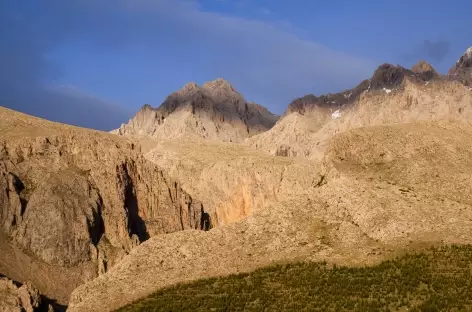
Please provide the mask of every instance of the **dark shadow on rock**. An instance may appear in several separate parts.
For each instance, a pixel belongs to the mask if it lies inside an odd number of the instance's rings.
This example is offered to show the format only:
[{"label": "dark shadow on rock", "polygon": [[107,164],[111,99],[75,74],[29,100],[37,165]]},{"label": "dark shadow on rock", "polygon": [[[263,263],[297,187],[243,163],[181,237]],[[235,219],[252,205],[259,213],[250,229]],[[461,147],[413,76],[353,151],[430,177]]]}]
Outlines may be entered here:
[{"label": "dark shadow on rock", "polygon": [[201,216],[200,229],[206,231],[210,230],[212,227],[211,219],[210,215],[206,212],[204,211],[203,206],[202,204],[201,206]]},{"label": "dark shadow on rock", "polygon": [[68,306],[66,305],[59,304],[56,300],[52,299],[49,298],[45,296],[41,296],[41,302],[40,306],[34,311],[43,312],[48,312],[49,304],[53,308],[55,312],[64,312],[66,311]]},{"label": "dark shadow on rock", "polygon": [[97,246],[102,237],[105,232],[104,223],[102,216],[102,213],[103,201],[98,189],[96,190],[99,196],[98,207],[97,211],[93,211],[93,219],[92,219],[94,223],[88,223],[88,233],[89,231],[91,241],[94,246]]},{"label": "dark shadow on rock", "polygon": [[129,174],[127,165],[125,164],[123,167],[125,174],[125,208],[128,213],[128,228],[130,236],[136,234],[141,242],[149,239],[149,235],[147,231],[145,222],[139,215],[139,210],[135,187],[132,179]]}]

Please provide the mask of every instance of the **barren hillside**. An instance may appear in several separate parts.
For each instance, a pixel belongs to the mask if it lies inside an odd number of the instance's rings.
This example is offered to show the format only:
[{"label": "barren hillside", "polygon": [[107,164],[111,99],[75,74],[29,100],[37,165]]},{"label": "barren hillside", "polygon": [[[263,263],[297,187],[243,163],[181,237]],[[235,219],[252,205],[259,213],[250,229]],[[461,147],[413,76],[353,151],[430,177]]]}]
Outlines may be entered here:
[{"label": "barren hillside", "polygon": [[[324,260],[353,265],[373,262],[403,249],[438,243],[471,243],[472,218],[471,183],[471,128],[457,124],[411,123],[399,125],[364,127],[336,135],[330,143],[322,167],[294,159],[289,162],[301,168],[295,172],[299,181],[314,181],[294,188],[294,193],[280,193],[276,201],[268,201],[239,222],[220,225],[208,232],[186,231],[154,237],[138,247],[107,273],[75,290],[71,297],[70,311],[113,309],[146,295],[161,287],[179,282],[224,274],[246,271],[278,261],[311,260]],[[175,176],[185,176],[188,168],[197,168],[201,171],[209,170],[205,163],[214,147],[199,146],[201,163],[197,162],[192,156],[186,157],[186,148],[175,145],[171,154],[182,166],[174,165]],[[240,168],[245,161],[255,166],[252,172],[263,171],[268,156],[251,152],[253,157],[234,163],[230,155],[215,164],[220,175]],[[197,175],[193,183],[189,177],[183,184],[198,188],[197,180],[212,181],[211,175]],[[259,186],[271,185],[270,174],[265,172]],[[274,157],[273,168],[288,164],[280,157]],[[210,186],[217,196],[222,188]],[[148,276],[161,276],[153,280]],[[218,179],[215,185],[223,183]]]}]

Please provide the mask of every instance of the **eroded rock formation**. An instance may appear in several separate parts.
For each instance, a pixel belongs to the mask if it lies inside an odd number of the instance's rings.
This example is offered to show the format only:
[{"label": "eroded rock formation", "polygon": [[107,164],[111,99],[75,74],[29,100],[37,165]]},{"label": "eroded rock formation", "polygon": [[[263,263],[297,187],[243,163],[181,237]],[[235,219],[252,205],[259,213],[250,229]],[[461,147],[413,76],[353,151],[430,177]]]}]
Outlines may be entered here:
[{"label": "eroded rock formation", "polygon": [[[31,283],[27,282],[21,286],[16,285],[14,282],[4,277],[0,277],[0,311],[9,312],[32,312],[39,311],[40,306],[41,302],[41,298],[38,291]],[[48,312],[53,310],[51,306],[46,307]]]}]

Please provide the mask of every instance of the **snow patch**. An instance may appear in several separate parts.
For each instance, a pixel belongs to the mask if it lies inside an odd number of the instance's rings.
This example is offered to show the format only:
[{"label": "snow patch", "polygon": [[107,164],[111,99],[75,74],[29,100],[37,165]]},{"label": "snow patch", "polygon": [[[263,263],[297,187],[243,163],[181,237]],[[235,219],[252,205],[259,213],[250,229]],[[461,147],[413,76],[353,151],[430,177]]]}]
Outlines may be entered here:
[{"label": "snow patch", "polygon": [[341,113],[339,109],[337,110],[331,114],[332,118],[332,119],[336,119],[341,117],[342,114]]},{"label": "snow patch", "polygon": [[393,91],[391,89],[383,88],[382,90],[387,94],[391,93]]}]

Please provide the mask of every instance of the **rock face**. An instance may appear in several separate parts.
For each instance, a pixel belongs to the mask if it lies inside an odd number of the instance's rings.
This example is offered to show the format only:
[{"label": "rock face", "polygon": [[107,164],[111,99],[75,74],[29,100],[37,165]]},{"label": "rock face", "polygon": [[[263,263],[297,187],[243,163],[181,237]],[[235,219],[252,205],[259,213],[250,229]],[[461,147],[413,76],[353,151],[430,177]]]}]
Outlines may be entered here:
[{"label": "rock face", "polygon": [[252,103],[247,103],[243,96],[239,93],[225,80],[220,78],[206,83],[201,87],[194,83],[187,84],[180,90],[171,94],[158,108],[153,108],[147,104],[143,106],[129,123],[123,125],[113,132],[120,135],[149,136],[158,139],[199,137],[213,140],[239,142],[245,138],[266,130],[272,127],[279,118],[260,105]]},{"label": "rock face", "polygon": [[451,79],[458,80],[466,86],[472,88],[472,47],[469,47],[456,63],[450,70],[448,74]]},{"label": "rock face", "polygon": [[[38,309],[41,303],[41,299],[38,291],[32,284],[28,282],[20,287],[16,285],[10,280],[4,277],[0,278],[0,311],[9,312],[30,312],[39,311]],[[48,311],[52,311],[51,307]]]},{"label": "rock face", "polygon": [[47,263],[65,266],[73,266],[85,261],[91,260],[92,248],[97,245],[104,231],[102,216],[102,200],[98,191],[87,178],[81,173],[66,169],[52,174],[38,185],[29,200],[18,229],[15,234],[15,239],[25,250],[30,250]]},{"label": "rock face", "polygon": [[[107,270],[135,246],[152,236],[177,231],[200,228],[202,204],[187,194],[177,181],[173,181],[165,172],[142,156],[139,145],[114,135],[57,124],[0,108],[0,119],[4,122],[0,138],[0,214],[1,230],[26,252],[33,254],[46,264],[81,269],[80,279],[87,280]],[[71,277],[71,283],[79,282]],[[37,284],[41,291],[44,285]]]}]

